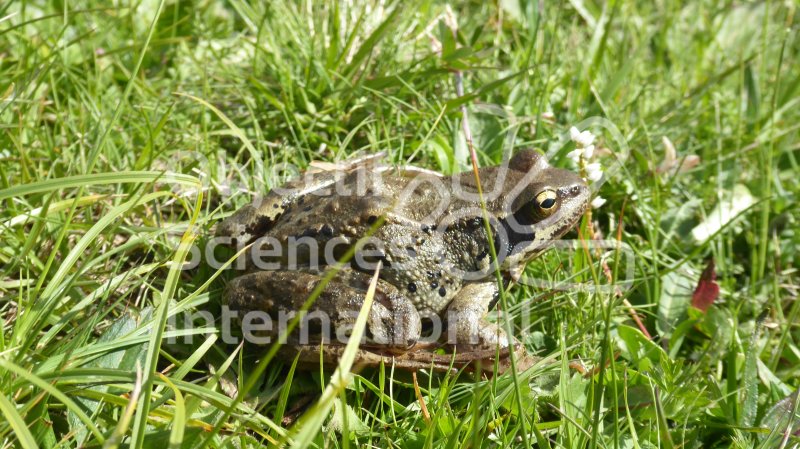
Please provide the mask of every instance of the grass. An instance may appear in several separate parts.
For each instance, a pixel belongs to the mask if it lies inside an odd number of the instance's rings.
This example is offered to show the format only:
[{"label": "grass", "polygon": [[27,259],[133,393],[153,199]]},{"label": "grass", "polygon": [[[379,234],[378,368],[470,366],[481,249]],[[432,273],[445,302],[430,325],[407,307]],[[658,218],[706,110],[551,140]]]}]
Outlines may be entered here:
[{"label": "grass", "polygon": [[[283,442],[320,447],[480,447],[533,445],[556,448],[798,447],[800,366],[798,281],[800,69],[796,3],[573,1],[565,5],[523,1],[397,4],[388,2],[185,2],[148,0],[134,3],[0,2],[0,447],[255,447]],[[453,173],[471,167],[461,125],[461,105],[466,106],[480,166],[500,163],[505,148],[549,148],[585,119],[599,117],[619,132],[596,125],[598,159],[610,175],[614,160],[628,156],[597,193],[608,201],[585,218],[574,236],[619,240],[622,250],[553,251],[530,264],[527,273],[559,286],[575,280],[609,288],[590,290],[513,287],[506,297],[511,323],[529,351],[543,357],[530,371],[485,379],[418,372],[416,380],[389,367],[359,372],[349,384],[331,383],[330,374],[297,370],[290,361],[264,358],[265,348],[226,343],[215,323],[204,323],[198,311],[218,312],[225,274],[203,264],[181,271],[193,244],[206,242],[216,221],[283,180],[275,168],[287,163],[303,168],[312,160],[337,161],[385,150],[388,160]],[[720,295],[692,295],[699,286],[713,290],[712,281],[700,275],[712,260]],[[569,143],[551,156],[552,164],[569,168]],[[463,77],[464,96],[456,93],[455,73]],[[580,360],[584,373],[568,366]]]}]

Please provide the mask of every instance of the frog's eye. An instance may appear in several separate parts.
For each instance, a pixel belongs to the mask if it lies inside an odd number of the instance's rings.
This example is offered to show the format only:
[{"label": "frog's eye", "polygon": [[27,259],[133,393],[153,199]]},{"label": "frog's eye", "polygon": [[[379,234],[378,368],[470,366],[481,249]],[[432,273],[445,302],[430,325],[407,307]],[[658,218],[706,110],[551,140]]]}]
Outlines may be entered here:
[{"label": "frog's eye", "polygon": [[540,217],[547,217],[553,214],[557,210],[558,206],[557,196],[556,191],[549,189],[541,191],[537,194],[534,201],[535,211]]}]

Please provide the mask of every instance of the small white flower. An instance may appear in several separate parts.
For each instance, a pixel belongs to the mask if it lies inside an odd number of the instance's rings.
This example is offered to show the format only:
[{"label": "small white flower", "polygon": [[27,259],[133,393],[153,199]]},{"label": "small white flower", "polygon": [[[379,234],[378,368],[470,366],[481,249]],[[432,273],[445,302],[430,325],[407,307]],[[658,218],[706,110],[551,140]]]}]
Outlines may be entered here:
[{"label": "small white flower", "polygon": [[576,141],[576,144],[584,148],[590,146],[594,142],[595,136],[591,132],[587,130],[588,131],[581,132]]},{"label": "small white flower", "polygon": [[599,163],[592,163],[585,166],[587,177],[590,181],[595,182],[601,179],[603,174],[601,164]]},{"label": "small white flower", "polygon": [[577,149],[572,151],[567,154],[567,157],[577,163],[580,161],[582,153],[584,150],[581,149]]},{"label": "small white flower", "polygon": [[592,157],[595,147],[594,145],[590,145],[583,149],[583,152],[582,157],[586,160],[590,160]]},{"label": "small white flower", "polygon": [[599,196],[596,196],[591,202],[591,207],[596,209],[600,207],[606,203],[606,199],[603,198]]},{"label": "small white flower", "polygon": [[601,179],[603,175],[602,171],[596,171],[598,172],[594,172],[587,174],[587,176],[588,180],[592,182],[596,182],[600,180]]},{"label": "small white flower", "polygon": [[570,127],[570,139],[580,148],[586,148],[592,145],[595,139],[595,137],[589,130],[581,132],[575,127]]},{"label": "small white flower", "polygon": [[571,127],[569,131],[570,133],[570,139],[575,142],[577,142],[580,135],[581,134],[579,130],[575,127]]}]

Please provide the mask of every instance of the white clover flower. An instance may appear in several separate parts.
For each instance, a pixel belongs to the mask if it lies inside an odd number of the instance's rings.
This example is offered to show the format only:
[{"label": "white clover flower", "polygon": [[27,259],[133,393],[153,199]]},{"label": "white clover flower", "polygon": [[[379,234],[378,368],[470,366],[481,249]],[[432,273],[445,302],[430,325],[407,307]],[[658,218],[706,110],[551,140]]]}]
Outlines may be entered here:
[{"label": "white clover flower", "polygon": [[594,142],[595,136],[589,131],[585,131],[580,134],[579,139],[575,142],[585,148],[586,147],[590,146]]},{"label": "white clover flower", "polygon": [[595,139],[595,137],[589,130],[581,132],[576,128],[571,126],[570,131],[570,139],[577,144],[575,145],[581,148],[586,148],[592,145]]},{"label": "white clover flower", "polygon": [[596,182],[600,180],[601,179],[603,175],[602,171],[598,170],[587,174],[587,179],[592,182]]},{"label": "white clover flower", "polygon": [[[588,182],[596,182],[603,178],[603,170],[600,162],[589,163],[594,155],[595,147],[593,143],[596,137],[589,130],[581,132],[575,127],[571,127],[569,131],[571,140],[575,143],[575,150],[568,152],[567,157],[571,160],[581,169],[581,173]],[[607,200],[597,195],[590,203],[592,208],[600,208]]]},{"label": "white clover flower", "polygon": [[577,142],[578,139],[581,133],[580,132],[576,127],[571,127],[569,131],[570,133],[570,138],[573,142]]},{"label": "white clover flower", "polygon": [[567,157],[577,163],[579,163],[582,156],[584,150],[580,149],[577,149],[572,151],[567,154]]},{"label": "white clover flower", "polygon": [[603,175],[602,167],[600,163],[590,163],[585,166],[585,170],[587,175],[587,178],[593,182],[595,182],[601,179]]},{"label": "white clover flower", "polygon": [[606,203],[606,199],[603,198],[599,196],[597,196],[592,200],[590,204],[592,208],[596,208],[595,209],[600,207]]}]

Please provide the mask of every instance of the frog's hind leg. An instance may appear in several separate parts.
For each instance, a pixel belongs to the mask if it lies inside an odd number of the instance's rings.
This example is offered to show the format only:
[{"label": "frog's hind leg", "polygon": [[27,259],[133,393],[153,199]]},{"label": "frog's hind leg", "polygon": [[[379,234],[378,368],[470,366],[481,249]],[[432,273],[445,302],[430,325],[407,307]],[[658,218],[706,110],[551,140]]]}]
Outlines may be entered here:
[{"label": "frog's hind leg", "polygon": [[[345,268],[340,270],[323,288],[324,274],[307,271],[259,271],[235,278],[226,289],[224,295],[225,304],[237,314],[246,339],[248,334],[247,324],[253,321],[253,314],[267,315],[272,322],[267,334],[276,337],[280,335],[296,312],[301,310],[308,299],[318,288],[322,289],[315,301],[311,304],[297,329],[289,335],[288,342],[294,344],[314,344],[320,342],[333,345],[346,343],[363,303],[371,276]],[[419,314],[410,301],[399,293],[396,288],[379,279],[373,303],[368,316],[363,345],[379,347],[390,352],[401,352],[411,347],[420,339],[421,325]]]}]

